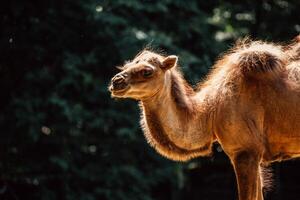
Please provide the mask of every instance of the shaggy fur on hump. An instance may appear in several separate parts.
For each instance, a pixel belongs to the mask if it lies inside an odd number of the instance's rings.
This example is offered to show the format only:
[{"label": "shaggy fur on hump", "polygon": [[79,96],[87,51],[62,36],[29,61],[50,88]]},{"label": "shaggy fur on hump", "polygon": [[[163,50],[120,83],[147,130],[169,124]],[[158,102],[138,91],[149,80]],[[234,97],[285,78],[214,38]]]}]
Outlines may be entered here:
[{"label": "shaggy fur on hump", "polygon": [[282,46],[260,41],[252,41],[248,38],[238,41],[235,46],[222,56],[220,58],[216,63],[204,82],[197,84],[196,91],[201,92],[207,93],[207,92],[211,93],[211,100],[216,103],[222,101],[223,97],[232,96],[238,93],[240,87],[247,83],[250,79],[254,79],[262,81],[276,80],[280,75],[286,64],[289,57],[284,52]]},{"label": "shaggy fur on hump", "polygon": [[288,54],[289,58],[289,61],[299,61],[300,59],[300,35],[296,36],[298,37],[295,37],[293,41],[289,44],[284,47],[285,53]]},{"label": "shaggy fur on hump", "polygon": [[230,57],[233,63],[235,63],[240,70],[242,75],[247,77],[256,77],[261,78],[261,74],[262,75],[266,76],[275,77],[282,71],[286,58],[284,56],[282,47],[273,44],[256,41],[254,42],[243,42],[237,45],[236,49]]}]

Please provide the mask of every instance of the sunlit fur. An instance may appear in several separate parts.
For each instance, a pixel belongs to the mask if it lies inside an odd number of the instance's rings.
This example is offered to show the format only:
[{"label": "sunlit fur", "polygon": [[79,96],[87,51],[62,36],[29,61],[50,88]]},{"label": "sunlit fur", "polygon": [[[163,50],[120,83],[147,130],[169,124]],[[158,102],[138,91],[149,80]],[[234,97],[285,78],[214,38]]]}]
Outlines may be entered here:
[{"label": "sunlit fur", "polygon": [[177,65],[177,60],[169,59],[167,70],[164,66],[169,56],[164,56],[148,50],[142,52],[132,61],[125,65],[123,71],[129,74],[137,68],[147,64],[155,68],[156,72],[149,81],[145,80],[137,85],[129,83],[130,89],[125,94],[117,95],[112,91],[114,97],[133,98],[139,100],[141,111],[141,122],[143,130],[148,142],[162,155],[170,159],[181,161],[185,161],[195,157],[210,155],[212,144],[217,141],[229,157],[233,165],[237,178],[240,200],[263,200],[262,189],[264,185],[261,167],[266,166],[275,161],[280,161],[293,158],[300,157],[300,41],[299,37],[292,42],[285,46],[259,41],[252,41],[248,39],[238,41],[236,45],[219,59],[206,79],[194,89],[186,83]]}]

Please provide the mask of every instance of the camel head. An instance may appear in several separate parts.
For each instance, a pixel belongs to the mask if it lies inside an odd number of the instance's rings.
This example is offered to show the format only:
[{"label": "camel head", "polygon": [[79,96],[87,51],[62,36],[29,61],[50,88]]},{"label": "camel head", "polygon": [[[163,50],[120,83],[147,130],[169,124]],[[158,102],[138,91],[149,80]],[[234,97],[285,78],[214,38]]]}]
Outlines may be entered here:
[{"label": "camel head", "polygon": [[163,56],[159,54],[146,50],[145,50],[140,53],[131,61],[126,63],[121,67],[117,67],[122,71],[117,74],[111,79],[111,83],[109,87],[112,97],[121,98],[132,98],[138,100],[142,100],[153,96],[158,93],[165,83],[166,76],[165,75],[169,69],[177,65],[178,57],[173,55],[169,56]]}]

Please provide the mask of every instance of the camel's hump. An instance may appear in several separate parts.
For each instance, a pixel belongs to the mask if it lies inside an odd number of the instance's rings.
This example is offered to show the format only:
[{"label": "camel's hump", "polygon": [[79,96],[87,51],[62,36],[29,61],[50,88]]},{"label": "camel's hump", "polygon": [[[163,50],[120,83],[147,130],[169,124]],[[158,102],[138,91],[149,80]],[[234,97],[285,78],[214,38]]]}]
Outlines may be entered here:
[{"label": "camel's hump", "polygon": [[264,77],[275,77],[281,72],[285,65],[286,61],[286,56],[281,46],[262,42],[258,41],[253,41],[255,42],[251,42],[243,44],[239,44],[233,49],[233,53],[231,54],[230,59],[235,63],[235,67],[240,68],[242,74],[247,77],[252,77],[257,78]]}]

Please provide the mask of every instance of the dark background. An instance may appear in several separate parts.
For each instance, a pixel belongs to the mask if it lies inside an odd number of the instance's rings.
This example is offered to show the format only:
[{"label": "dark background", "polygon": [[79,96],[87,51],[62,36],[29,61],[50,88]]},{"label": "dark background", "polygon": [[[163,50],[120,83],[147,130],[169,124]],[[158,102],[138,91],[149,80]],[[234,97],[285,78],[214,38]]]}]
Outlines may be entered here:
[{"label": "dark background", "polygon": [[[216,144],[214,155],[210,158],[198,158],[186,163],[172,162],[160,156],[147,144],[139,127],[139,111],[136,102],[129,100],[111,100],[107,87],[110,79],[117,71],[116,66],[131,58],[140,50],[148,44],[180,57],[180,63],[187,79],[192,85],[205,76],[219,55],[230,47],[236,39],[248,35],[257,38],[277,42],[290,40],[300,32],[300,1],[296,0],[235,1],[161,0],[77,0],[11,0],[0,2],[0,86],[1,90],[0,109],[0,199],[9,200],[37,199],[42,200],[62,199],[71,200],[180,200],[187,199],[192,200],[233,199],[237,197],[234,173],[227,157]],[[296,200],[300,199],[300,161],[289,161],[284,163],[276,164],[270,169],[274,172],[273,190],[267,194],[267,199],[275,199]]]}]

